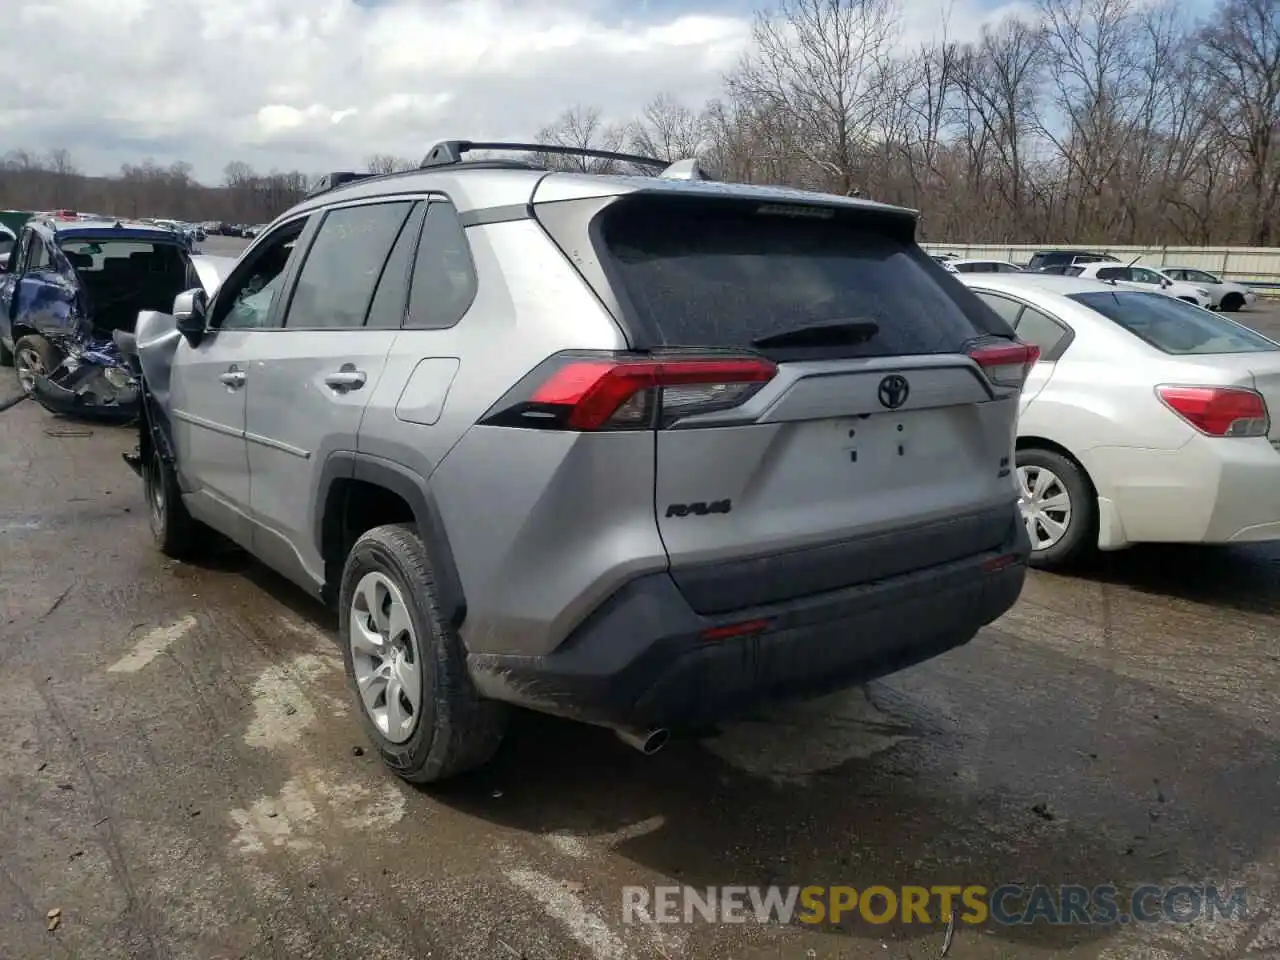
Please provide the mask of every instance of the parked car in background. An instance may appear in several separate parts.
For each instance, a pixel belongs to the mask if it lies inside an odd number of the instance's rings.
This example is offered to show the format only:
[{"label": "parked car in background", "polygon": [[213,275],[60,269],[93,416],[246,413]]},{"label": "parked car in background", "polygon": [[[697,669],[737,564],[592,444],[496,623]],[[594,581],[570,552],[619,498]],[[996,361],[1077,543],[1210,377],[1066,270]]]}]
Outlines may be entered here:
[{"label": "parked car in background", "polygon": [[1280,429],[1271,412],[1280,409],[1280,345],[1225,317],[1160,294],[1089,279],[1026,274],[968,274],[961,280],[1014,328],[1020,338],[1039,347],[1041,354],[1022,391],[1016,452],[1021,507],[1033,549],[1033,566],[1058,567],[1085,558],[1093,549],[1116,550],[1141,542],[1240,543],[1280,539]]},{"label": "parked car in background", "polygon": [[1160,293],[1208,309],[1213,301],[1208,289],[1193,284],[1175,281],[1153,268],[1134,265],[1120,265],[1097,262],[1070,267],[1066,275],[1089,279],[1095,279]]},{"label": "parked car in background", "polygon": [[951,263],[957,273],[1018,273],[1025,272],[1023,267],[1009,261],[978,259],[953,259]]},{"label": "parked car in background", "polygon": [[689,160],[648,177],[601,176],[460,159],[470,144],[449,141],[433,148],[421,169],[383,176],[344,174],[283,215],[249,246],[211,300],[198,290],[139,320],[136,344],[150,397],[134,463],[144,479],[156,545],[171,555],[197,549],[212,527],[337,608],[352,700],[383,760],[404,779],[432,782],[486,762],[497,747],[510,703],[609,727],[644,753],[660,748],[670,729],[713,722],[767,701],[841,689],[960,646],[1017,601],[1029,551],[1010,472],[1019,393],[1036,352],[961,285],[944,280],[915,241],[916,213],[863,200],[742,184],[699,184]]},{"label": "parked car in background", "polygon": [[1177,267],[1164,267],[1161,271],[1164,275],[1176,281],[1190,283],[1207,291],[1210,295],[1213,307],[1229,312],[1234,312],[1256,302],[1258,296],[1246,286],[1235,282],[1223,280],[1218,276],[1197,268]]},{"label": "parked car in background", "polygon": [[1085,250],[1042,250],[1034,253],[1026,266],[1027,271],[1042,271],[1046,268],[1053,267],[1064,267],[1076,264],[1099,262],[1119,263],[1118,259],[1111,255]]}]

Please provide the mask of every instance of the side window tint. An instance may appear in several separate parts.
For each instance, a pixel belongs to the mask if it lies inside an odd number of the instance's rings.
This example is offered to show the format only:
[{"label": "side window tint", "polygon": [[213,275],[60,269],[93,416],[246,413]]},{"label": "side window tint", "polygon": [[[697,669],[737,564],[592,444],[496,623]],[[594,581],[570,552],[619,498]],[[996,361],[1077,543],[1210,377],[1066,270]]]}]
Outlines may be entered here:
[{"label": "side window tint", "polygon": [[465,231],[453,206],[445,202],[432,202],[428,208],[416,255],[410,295],[407,326],[422,329],[443,329],[455,325],[470,307],[477,291],[477,279]]},{"label": "side window tint", "polygon": [[407,307],[409,270],[417,244],[427,204],[418,202],[403,226],[384,267],[368,313],[366,327],[376,329],[399,329],[403,324]]},{"label": "side window tint", "polygon": [[230,278],[227,285],[217,293],[211,325],[220,329],[262,329],[271,321],[271,310],[282,285],[297,242],[309,219],[304,217],[279,229],[255,255],[243,274]]},{"label": "side window tint", "polygon": [[1025,307],[1021,315],[1016,331],[1019,338],[1040,348],[1041,358],[1048,358],[1053,350],[1067,333],[1062,326],[1046,315],[1031,307]]},{"label": "side window tint", "polygon": [[285,322],[287,328],[311,329],[362,328],[375,289],[393,245],[413,205],[412,200],[335,209],[326,215],[308,250],[290,301]]},{"label": "side window tint", "polygon": [[1011,326],[1015,326],[1019,312],[1022,310],[1022,304],[1005,297],[985,292],[975,291],[976,295]]}]

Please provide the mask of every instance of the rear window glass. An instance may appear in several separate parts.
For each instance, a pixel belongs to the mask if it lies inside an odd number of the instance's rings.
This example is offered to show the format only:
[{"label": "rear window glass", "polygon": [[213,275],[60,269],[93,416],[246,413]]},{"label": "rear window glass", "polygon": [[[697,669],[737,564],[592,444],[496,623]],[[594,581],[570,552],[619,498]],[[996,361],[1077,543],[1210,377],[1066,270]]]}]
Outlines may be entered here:
[{"label": "rear window glass", "polygon": [[1162,352],[1176,355],[1260,352],[1280,350],[1280,346],[1244,327],[1201,308],[1161,294],[1134,291],[1127,293],[1094,292],[1070,295],[1072,299],[1096,311]]},{"label": "rear window glass", "polygon": [[759,214],[755,203],[691,206],[689,201],[650,201],[619,205],[606,211],[601,235],[616,274],[641,322],[657,333],[660,342],[673,346],[744,347],[758,339],[833,321],[874,321],[879,331],[849,352],[865,355],[954,352],[977,334],[988,314],[974,298],[969,315],[958,298],[973,296],[943,275],[918,246],[877,227],[873,219]]}]

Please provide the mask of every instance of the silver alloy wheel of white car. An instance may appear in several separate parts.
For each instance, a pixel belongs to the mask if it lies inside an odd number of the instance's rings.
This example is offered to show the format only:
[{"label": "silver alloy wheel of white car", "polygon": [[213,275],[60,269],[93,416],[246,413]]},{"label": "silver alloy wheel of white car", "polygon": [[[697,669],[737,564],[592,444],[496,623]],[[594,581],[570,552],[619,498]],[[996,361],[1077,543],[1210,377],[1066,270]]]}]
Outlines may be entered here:
[{"label": "silver alloy wheel of white car", "polygon": [[37,351],[29,345],[23,345],[16,350],[14,358],[14,365],[21,388],[26,395],[33,394],[36,376],[42,376],[46,374],[42,359]]},{"label": "silver alloy wheel of white car", "polygon": [[356,586],[349,611],[352,665],[363,707],[383,736],[392,743],[404,743],[411,738],[418,724],[422,696],[421,651],[406,602],[398,586],[385,573],[373,571],[366,574]]},{"label": "silver alloy wheel of white car", "polygon": [[1019,505],[1033,550],[1038,551],[1049,549],[1059,543],[1068,532],[1072,518],[1072,505],[1070,495],[1063,481],[1049,469],[1038,465],[1024,465],[1017,468],[1019,495]]}]

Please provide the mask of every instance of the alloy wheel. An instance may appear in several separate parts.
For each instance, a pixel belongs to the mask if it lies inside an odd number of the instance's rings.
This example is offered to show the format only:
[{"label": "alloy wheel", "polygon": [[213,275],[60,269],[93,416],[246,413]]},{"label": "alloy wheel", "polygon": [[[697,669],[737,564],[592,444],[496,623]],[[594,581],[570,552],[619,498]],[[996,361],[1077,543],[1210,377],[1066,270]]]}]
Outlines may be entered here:
[{"label": "alloy wheel", "polygon": [[411,738],[419,722],[422,693],[422,664],[420,648],[405,599],[399,587],[385,573],[374,571],[366,574],[357,584],[349,611],[352,665],[362,706],[384,738],[393,743],[404,743]]}]

